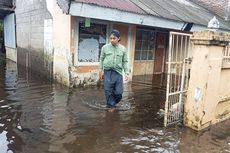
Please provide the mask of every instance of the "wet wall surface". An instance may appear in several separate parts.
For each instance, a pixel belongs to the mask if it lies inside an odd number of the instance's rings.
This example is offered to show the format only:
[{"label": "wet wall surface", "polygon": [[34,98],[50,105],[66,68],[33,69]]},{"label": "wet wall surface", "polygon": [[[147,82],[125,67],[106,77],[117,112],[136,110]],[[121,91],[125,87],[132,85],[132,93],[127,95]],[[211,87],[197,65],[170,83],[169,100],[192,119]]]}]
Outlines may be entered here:
[{"label": "wet wall surface", "polygon": [[215,153],[219,152],[226,153],[230,152],[230,120],[226,121],[200,132],[196,132],[180,125],[177,125],[166,128],[163,127],[163,118],[157,113],[164,103],[165,97],[165,89],[154,86],[137,83],[130,84],[125,86],[124,96],[121,104],[129,105],[130,109],[122,111],[109,112],[105,110],[92,107],[95,103],[103,103],[104,99],[103,90],[102,86],[87,87],[71,89],[42,80],[35,75],[31,74],[28,70],[16,65],[16,64],[8,61],[6,65],[0,65],[0,153],[135,153],[150,153],[155,152],[172,153],[176,152],[187,153]]}]

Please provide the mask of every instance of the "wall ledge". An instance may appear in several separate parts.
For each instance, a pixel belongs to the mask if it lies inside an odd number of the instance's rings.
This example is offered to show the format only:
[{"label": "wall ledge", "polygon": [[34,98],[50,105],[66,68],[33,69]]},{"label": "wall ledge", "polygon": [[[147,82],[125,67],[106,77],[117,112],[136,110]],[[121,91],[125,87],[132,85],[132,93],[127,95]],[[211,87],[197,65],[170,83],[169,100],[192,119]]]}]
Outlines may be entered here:
[{"label": "wall ledge", "polygon": [[207,31],[195,32],[194,31],[192,38],[191,36],[192,43],[196,44],[205,45],[210,45],[221,46],[225,46],[229,44],[230,40],[230,33],[226,32],[211,31],[205,30]]},{"label": "wall ledge", "polygon": [[230,69],[230,62],[223,62],[222,65],[222,69]]}]

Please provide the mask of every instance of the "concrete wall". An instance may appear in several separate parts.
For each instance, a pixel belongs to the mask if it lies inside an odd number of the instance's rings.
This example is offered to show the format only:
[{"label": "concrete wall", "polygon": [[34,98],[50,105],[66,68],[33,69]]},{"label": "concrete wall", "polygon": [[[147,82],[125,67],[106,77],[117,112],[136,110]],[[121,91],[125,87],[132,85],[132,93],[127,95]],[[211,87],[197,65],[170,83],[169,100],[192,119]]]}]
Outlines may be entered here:
[{"label": "concrete wall", "polygon": [[50,79],[54,78],[58,82],[68,86],[69,84],[69,69],[72,65],[71,48],[71,16],[63,13],[63,12],[57,4],[56,0],[21,0],[17,0],[16,3],[17,6],[15,12],[16,16],[17,30],[17,55],[18,63],[25,66],[30,68],[33,71],[40,75]]},{"label": "concrete wall", "polygon": [[11,60],[15,62],[17,62],[17,52],[15,48],[13,48],[5,47],[6,51],[6,58]]},{"label": "concrete wall", "polygon": [[17,50],[17,62],[21,65],[28,67],[33,71],[40,75],[40,76],[44,76],[50,78],[52,73],[52,57],[52,53],[47,54],[44,43],[46,39],[44,34],[45,30],[48,25],[47,20],[52,20],[52,16],[47,8],[46,0],[16,0],[16,7],[15,11],[16,17],[16,28]]},{"label": "concrete wall", "polygon": [[63,84],[69,86],[70,75],[68,74],[70,73],[70,69],[73,65],[72,59],[71,48],[71,42],[73,35],[71,35],[71,16],[62,13],[64,12],[60,9],[55,0],[53,2],[53,13],[52,11],[53,17],[53,33],[54,61],[54,69],[53,75],[54,73],[54,79],[58,82]]},{"label": "concrete wall", "polygon": [[213,32],[209,31],[202,32],[198,32],[194,33],[192,40],[192,45],[193,57],[191,67],[191,72],[188,90],[187,96],[187,100],[185,104],[185,115],[184,119],[185,125],[192,128],[196,130],[200,130],[218,122],[222,121],[226,119],[230,118],[230,93],[229,89],[230,85],[230,67],[226,68],[227,67],[223,68],[223,52],[230,41],[230,34],[228,33]]},{"label": "concrete wall", "polygon": [[133,73],[134,77],[136,75],[153,75],[154,65],[154,61],[150,60],[152,61],[135,61],[133,65],[134,68]]}]

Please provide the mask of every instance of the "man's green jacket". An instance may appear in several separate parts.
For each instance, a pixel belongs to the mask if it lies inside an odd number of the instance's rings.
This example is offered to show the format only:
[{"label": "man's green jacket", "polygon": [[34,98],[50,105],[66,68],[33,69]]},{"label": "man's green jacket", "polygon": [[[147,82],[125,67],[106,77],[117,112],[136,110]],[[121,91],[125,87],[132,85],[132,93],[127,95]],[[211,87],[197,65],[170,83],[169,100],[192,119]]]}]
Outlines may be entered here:
[{"label": "man's green jacket", "polygon": [[123,45],[119,44],[118,44],[115,46],[114,46],[110,43],[105,45],[104,45],[101,50],[100,61],[99,65],[99,69],[100,71],[104,70],[108,70],[112,69],[121,74],[122,75],[124,69],[125,74],[128,74],[128,58],[126,49]]}]

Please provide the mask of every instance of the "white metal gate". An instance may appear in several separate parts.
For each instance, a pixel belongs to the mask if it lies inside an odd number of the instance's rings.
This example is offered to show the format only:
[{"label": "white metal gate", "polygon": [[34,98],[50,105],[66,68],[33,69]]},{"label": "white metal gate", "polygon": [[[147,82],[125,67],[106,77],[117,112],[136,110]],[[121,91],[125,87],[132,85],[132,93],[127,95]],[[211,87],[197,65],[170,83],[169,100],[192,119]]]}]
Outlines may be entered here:
[{"label": "white metal gate", "polygon": [[186,98],[186,94],[188,85],[189,75],[189,67],[191,62],[191,58],[190,39],[191,34],[180,33],[174,32],[170,32],[169,45],[168,59],[167,62],[168,66],[167,83],[166,99],[165,106],[164,126],[165,126],[176,123],[182,121],[183,118],[184,104]]}]

